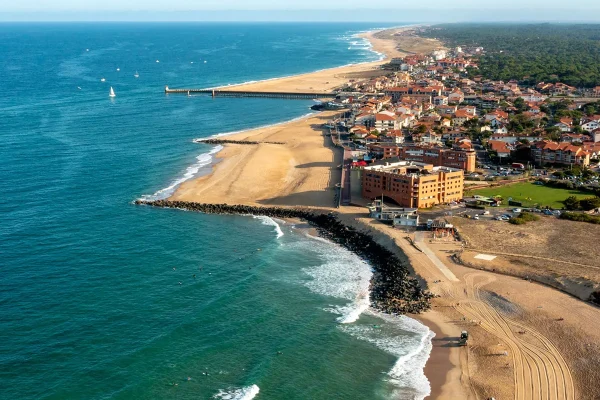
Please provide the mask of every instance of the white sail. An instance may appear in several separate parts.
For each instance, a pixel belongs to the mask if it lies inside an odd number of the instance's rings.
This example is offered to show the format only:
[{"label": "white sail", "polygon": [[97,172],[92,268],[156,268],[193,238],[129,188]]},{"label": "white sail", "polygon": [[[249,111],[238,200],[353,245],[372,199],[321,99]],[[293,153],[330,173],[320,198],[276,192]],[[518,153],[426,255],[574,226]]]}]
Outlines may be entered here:
[{"label": "white sail", "polygon": [[110,92],[109,97],[116,97],[116,95],[112,87],[110,87]]},{"label": "white sail", "polygon": [[134,75],[135,78],[138,78],[139,77],[139,73],[136,71]]}]

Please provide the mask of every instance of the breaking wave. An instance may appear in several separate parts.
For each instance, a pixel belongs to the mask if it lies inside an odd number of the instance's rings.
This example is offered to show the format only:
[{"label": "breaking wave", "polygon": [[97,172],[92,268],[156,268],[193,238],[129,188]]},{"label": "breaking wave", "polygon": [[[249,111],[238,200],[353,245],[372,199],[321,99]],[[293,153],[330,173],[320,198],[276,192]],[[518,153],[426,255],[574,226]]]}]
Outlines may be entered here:
[{"label": "breaking wave", "polygon": [[273,226],[278,238],[284,236],[284,232],[282,230],[280,226],[273,218],[266,216],[253,216],[253,218],[261,220],[262,224],[265,225],[269,226]]},{"label": "breaking wave", "polygon": [[224,390],[222,388],[219,392],[213,396],[213,399],[226,400],[250,400],[254,398],[258,394],[260,390],[258,386],[254,384],[250,386],[242,388],[232,388]]},{"label": "breaking wave", "polygon": [[213,155],[224,149],[222,146],[218,145],[211,150],[210,152],[201,154],[196,157],[196,163],[188,167],[182,176],[174,180],[169,186],[158,191],[151,195],[145,195],[140,198],[144,200],[161,200],[170,197],[182,183],[193,178],[197,175],[201,168],[211,164],[213,160]]}]

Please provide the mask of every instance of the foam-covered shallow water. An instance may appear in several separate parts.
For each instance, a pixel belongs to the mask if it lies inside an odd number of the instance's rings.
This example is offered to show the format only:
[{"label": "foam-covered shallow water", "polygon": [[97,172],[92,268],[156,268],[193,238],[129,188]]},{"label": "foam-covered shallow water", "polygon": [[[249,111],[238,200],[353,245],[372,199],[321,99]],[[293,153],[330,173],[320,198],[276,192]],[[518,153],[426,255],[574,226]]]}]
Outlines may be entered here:
[{"label": "foam-covered shallow water", "polygon": [[[289,24],[0,24],[0,66],[5,94],[0,99],[2,117],[0,160],[0,253],[2,257],[0,288],[0,369],[1,399],[115,399],[308,398],[385,399],[400,393],[423,393],[419,363],[426,357],[428,333],[385,321],[368,310],[369,266],[354,255],[322,239],[309,237],[290,222],[244,216],[218,216],[134,206],[131,201],[142,196],[167,197],[181,182],[208,171],[218,149],[192,140],[272,124],[306,115],[312,102],[269,99],[244,99],[165,95],[163,85],[205,87],[283,76],[378,58],[377,54],[349,49],[355,31],[369,26]],[[387,328],[374,335],[364,330],[375,325]],[[401,350],[381,344],[394,339]],[[108,98],[109,86],[115,88],[116,98]],[[396,364],[410,356],[400,369]]]}]

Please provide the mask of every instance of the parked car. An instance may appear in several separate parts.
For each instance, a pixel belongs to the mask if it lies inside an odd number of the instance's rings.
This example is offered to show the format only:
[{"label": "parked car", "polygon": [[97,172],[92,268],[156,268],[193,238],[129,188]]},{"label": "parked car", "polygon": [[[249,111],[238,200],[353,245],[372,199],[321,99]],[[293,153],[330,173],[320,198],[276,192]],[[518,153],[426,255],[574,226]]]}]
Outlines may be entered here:
[{"label": "parked car", "polygon": [[490,212],[486,210],[486,211],[483,212],[482,215],[490,215]]},{"label": "parked car", "polygon": [[480,219],[478,215],[475,215],[473,218],[473,219],[478,220]]},{"label": "parked car", "polygon": [[512,210],[512,212],[517,213],[523,212],[522,211],[522,209],[520,208],[515,208]]}]

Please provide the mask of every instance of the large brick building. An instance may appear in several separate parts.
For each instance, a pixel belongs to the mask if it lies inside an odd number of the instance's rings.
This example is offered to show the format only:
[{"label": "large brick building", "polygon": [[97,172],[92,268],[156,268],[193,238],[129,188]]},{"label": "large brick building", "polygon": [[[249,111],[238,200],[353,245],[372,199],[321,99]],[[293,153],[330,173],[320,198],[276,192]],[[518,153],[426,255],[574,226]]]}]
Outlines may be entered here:
[{"label": "large brick building", "polygon": [[366,167],[361,171],[362,191],[362,196],[369,199],[375,199],[383,196],[394,201],[401,206],[415,208],[424,208],[459,200],[463,198],[464,180],[464,173],[460,169],[444,167],[435,167],[430,164],[401,161],[394,163],[388,163]]},{"label": "large brick building", "polygon": [[467,172],[471,172],[475,171],[476,165],[476,154],[474,150],[470,149],[460,150],[434,146],[402,146],[378,144],[369,145],[369,150],[378,158],[387,159],[394,158],[398,158],[398,160],[411,161],[439,166],[461,169]]}]

